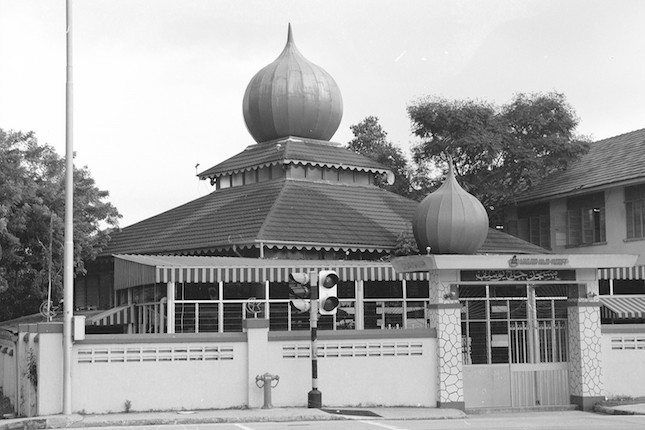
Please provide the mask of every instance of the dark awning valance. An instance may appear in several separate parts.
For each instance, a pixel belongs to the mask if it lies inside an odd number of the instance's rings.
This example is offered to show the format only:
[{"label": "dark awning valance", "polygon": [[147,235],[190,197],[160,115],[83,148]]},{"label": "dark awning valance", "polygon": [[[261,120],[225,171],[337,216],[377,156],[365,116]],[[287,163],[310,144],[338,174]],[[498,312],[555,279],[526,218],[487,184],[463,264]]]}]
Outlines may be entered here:
[{"label": "dark awning valance", "polygon": [[611,318],[645,318],[645,296],[601,296],[600,300],[604,308],[602,311],[604,317]]}]

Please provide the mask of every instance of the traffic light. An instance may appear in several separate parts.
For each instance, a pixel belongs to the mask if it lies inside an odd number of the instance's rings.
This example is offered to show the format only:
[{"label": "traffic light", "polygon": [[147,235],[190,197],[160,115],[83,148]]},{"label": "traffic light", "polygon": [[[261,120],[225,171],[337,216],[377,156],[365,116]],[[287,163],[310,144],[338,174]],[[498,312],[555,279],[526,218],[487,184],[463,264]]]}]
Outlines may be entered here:
[{"label": "traffic light", "polygon": [[318,273],[319,310],[321,315],[331,315],[336,314],[337,308],[339,304],[339,300],[337,296],[337,285],[339,281],[339,278],[336,272],[331,270],[323,270]]},{"label": "traffic light", "polygon": [[309,276],[306,272],[295,272],[289,274],[289,296],[291,305],[299,312],[307,312],[310,308],[311,288]]}]

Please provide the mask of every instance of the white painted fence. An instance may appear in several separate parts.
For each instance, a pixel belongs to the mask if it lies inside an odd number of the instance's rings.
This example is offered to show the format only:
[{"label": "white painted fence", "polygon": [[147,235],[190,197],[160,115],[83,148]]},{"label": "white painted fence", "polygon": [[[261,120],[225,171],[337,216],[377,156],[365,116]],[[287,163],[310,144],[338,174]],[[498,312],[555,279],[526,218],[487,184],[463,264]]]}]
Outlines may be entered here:
[{"label": "white painted fence", "polygon": [[618,325],[602,325],[602,353],[604,386],[607,397],[626,396],[636,397],[645,395],[645,324],[622,324]]},{"label": "white painted fence", "polygon": [[[72,371],[72,412],[93,413],[121,412],[127,409],[135,411],[261,407],[263,403],[263,390],[256,386],[256,376],[267,372],[280,376],[279,384],[273,390],[272,402],[275,407],[306,406],[311,385],[310,332],[269,332],[267,320],[249,320],[245,333],[231,333],[126,335],[86,335],[85,340],[74,341]],[[318,356],[319,387],[324,406],[350,406],[367,405],[436,407],[437,401],[437,355],[435,333],[433,329],[402,329],[396,330],[319,331]],[[19,363],[26,362],[26,355],[30,349],[37,363],[38,385],[30,391],[23,373],[20,392],[34,405],[25,404],[20,412],[24,415],[56,414],[62,412],[62,324],[21,325],[19,336]]]}]

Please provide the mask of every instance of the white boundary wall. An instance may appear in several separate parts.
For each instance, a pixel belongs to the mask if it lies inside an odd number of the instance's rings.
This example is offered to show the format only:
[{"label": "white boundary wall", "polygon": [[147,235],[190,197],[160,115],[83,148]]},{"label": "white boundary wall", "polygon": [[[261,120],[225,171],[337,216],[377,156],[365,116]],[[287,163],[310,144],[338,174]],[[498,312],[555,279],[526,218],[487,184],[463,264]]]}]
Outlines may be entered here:
[{"label": "white boundary wall", "polygon": [[[127,402],[132,411],[217,409],[230,408],[257,408],[263,405],[263,389],[256,387],[256,376],[267,372],[281,377],[272,392],[272,403],[274,407],[307,406],[311,383],[310,332],[271,332],[261,323],[250,324],[245,333],[152,335],[87,335],[85,339],[74,343],[72,370],[72,411],[78,413],[124,412]],[[324,406],[365,406],[370,405],[435,407],[437,403],[437,347],[435,330],[430,329],[400,330],[379,330],[319,332],[318,353],[319,386]],[[62,324],[21,325],[19,339],[37,340],[38,365],[37,410],[30,413],[42,415],[62,413]]]},{"label": "white boundary wall", "polygon": [[0,333],[0,388],[4,396],[8,398],[14,408],[17,404],[18,393],[17,388],[18,381],[17,364],[17,352],[13,337],[7,333]]},{"label": "white boundary wall", "polygon": [[602,325],[602,342],[603,376],[606,395],[609,398],[620,396],[628,396],[632,397],[645,396],[645,324],[623,324],[619,325]]}]

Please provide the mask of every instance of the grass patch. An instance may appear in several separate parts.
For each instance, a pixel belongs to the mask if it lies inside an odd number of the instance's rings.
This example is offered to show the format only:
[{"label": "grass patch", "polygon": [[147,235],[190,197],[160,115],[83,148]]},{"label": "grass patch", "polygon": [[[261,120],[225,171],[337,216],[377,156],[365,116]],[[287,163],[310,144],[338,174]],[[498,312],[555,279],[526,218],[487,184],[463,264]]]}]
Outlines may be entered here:
[{"label": "grass patch", "polygon": [[645,396],[638,397],[626,396],[615,396],[603,401],[599,402],[600,405],[605,406],[609,406],[609,407],[613,406],[628,405],[632,404],[645,403]]}]

